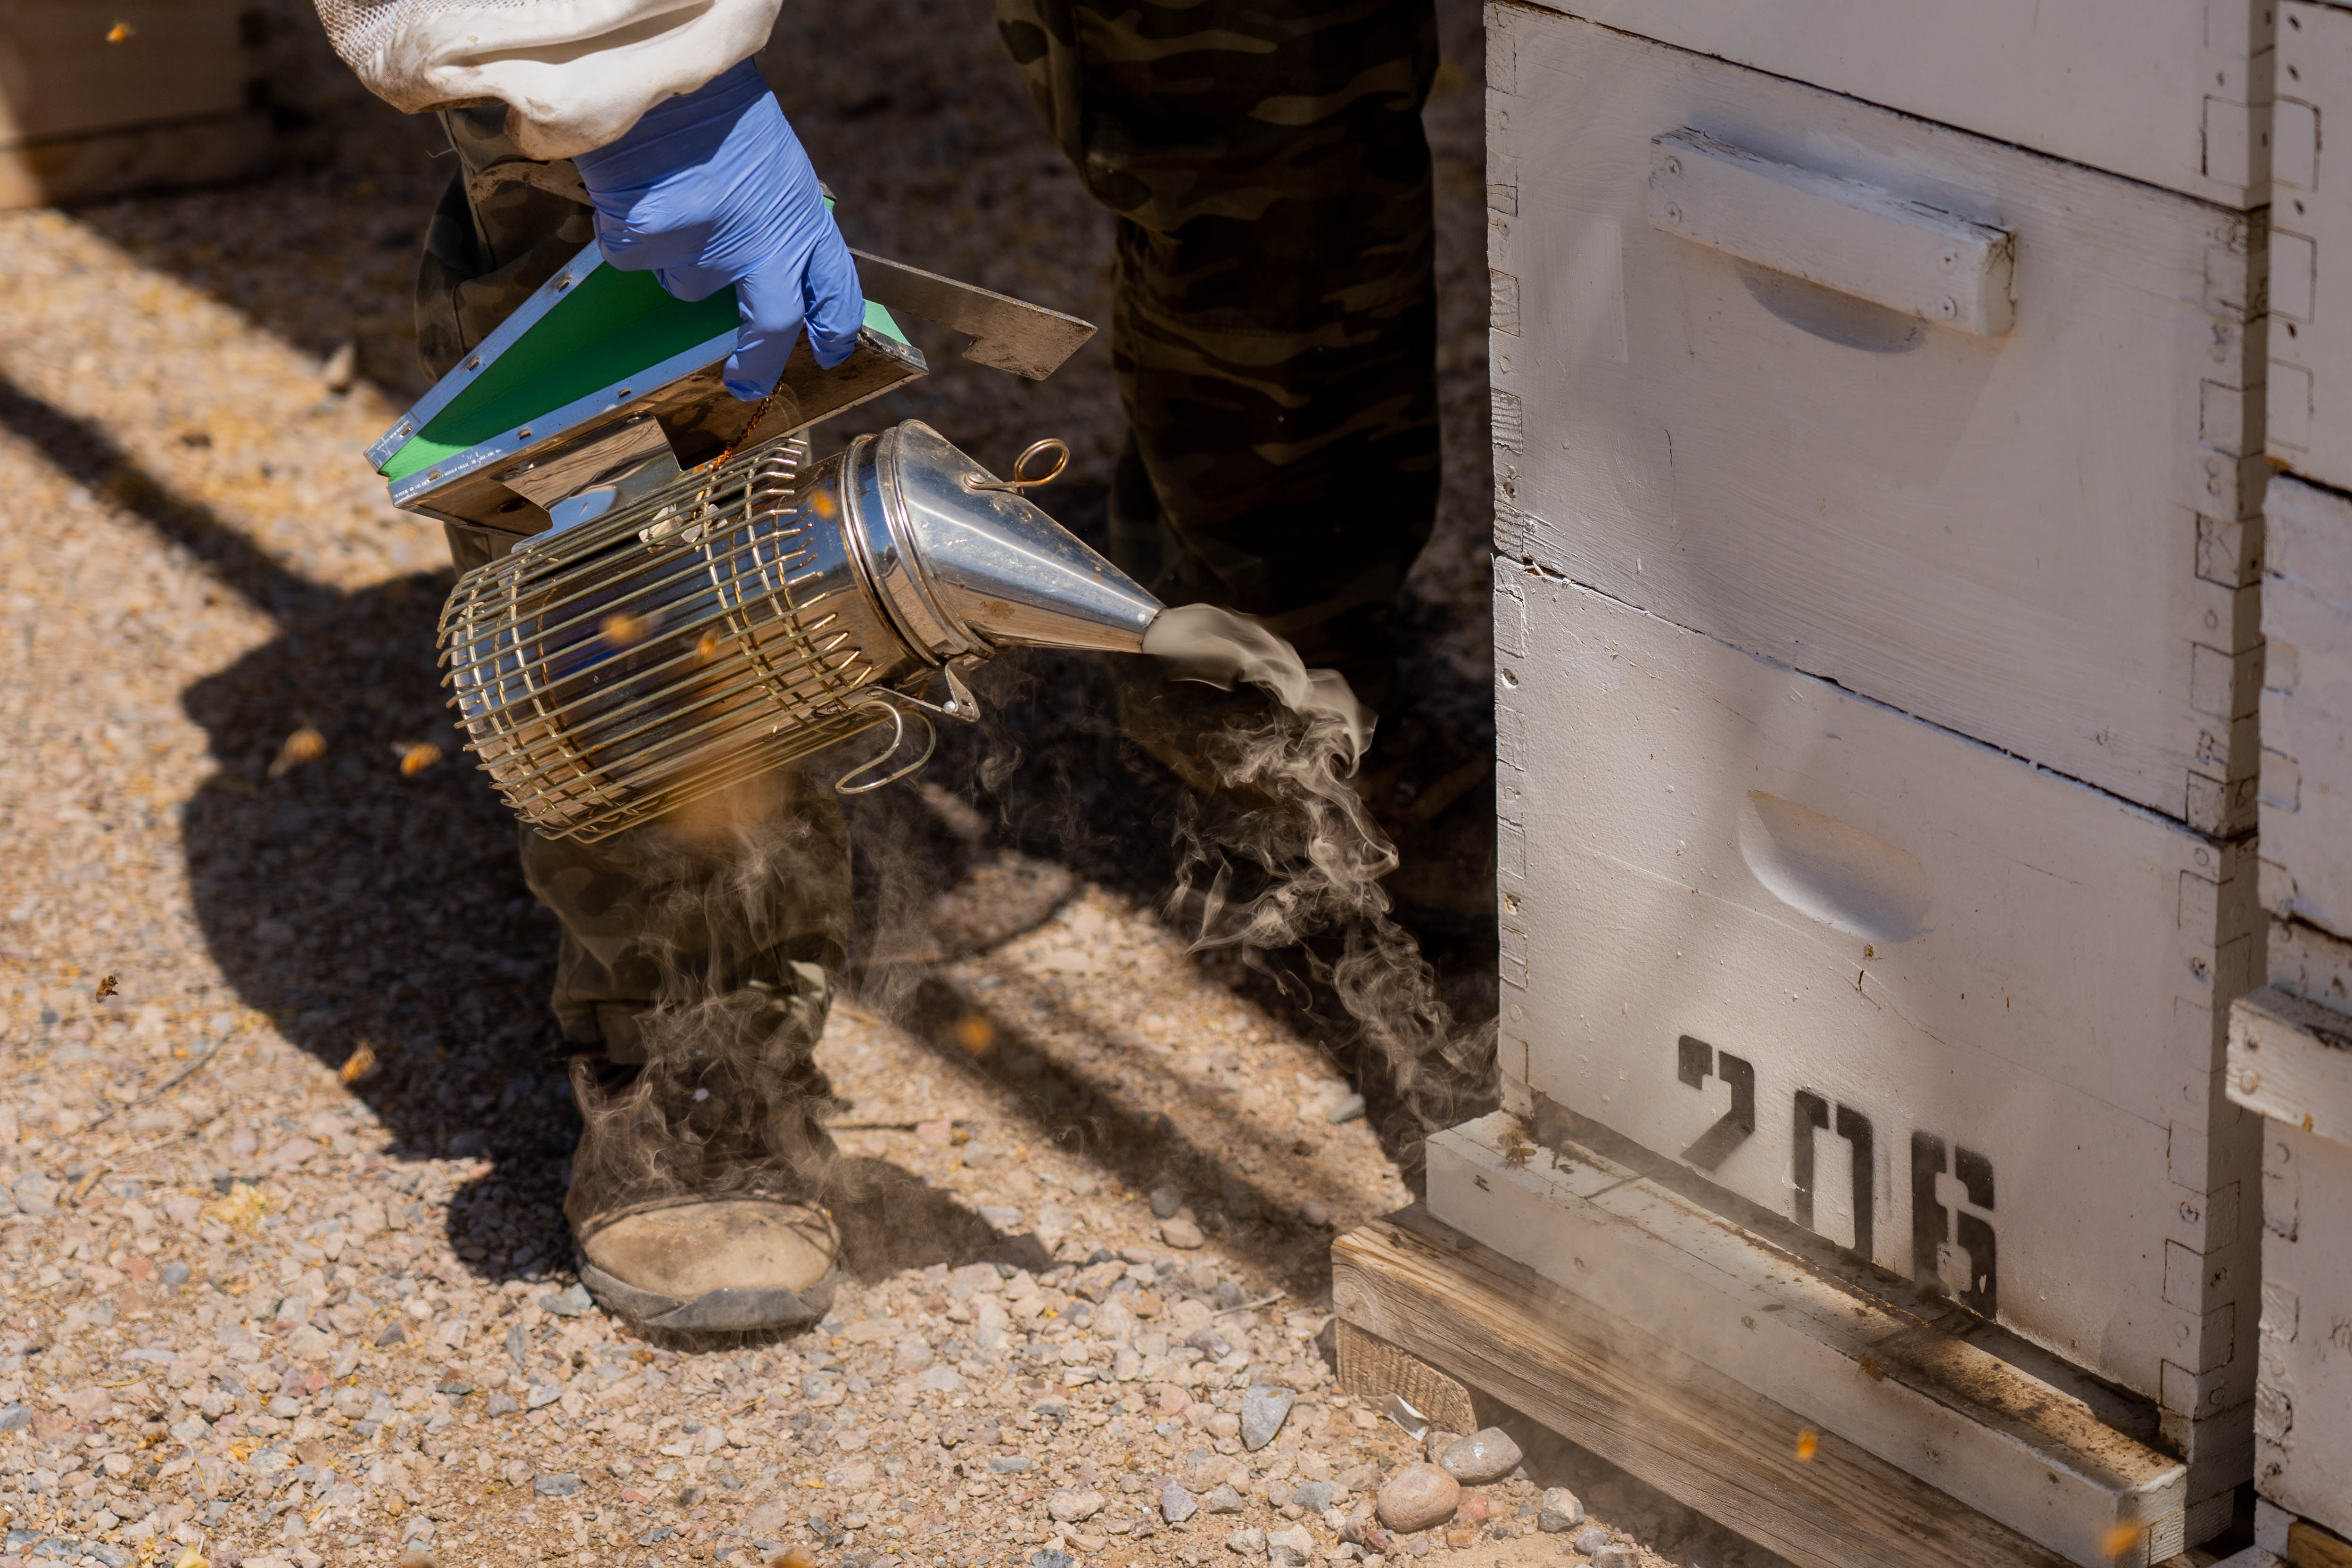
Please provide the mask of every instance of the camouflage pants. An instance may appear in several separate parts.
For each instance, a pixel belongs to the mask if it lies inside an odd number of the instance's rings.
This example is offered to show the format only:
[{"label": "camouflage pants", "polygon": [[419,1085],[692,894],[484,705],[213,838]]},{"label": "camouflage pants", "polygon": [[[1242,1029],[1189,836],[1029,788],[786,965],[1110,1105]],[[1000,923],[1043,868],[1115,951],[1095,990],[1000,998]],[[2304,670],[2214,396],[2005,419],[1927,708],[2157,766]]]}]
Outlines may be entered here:
[{"label": "camouflage pants", "polygon": [[[1118,224],[1113,358],[1131,432],[1110,499],[1113,557],[1170,603],[1213,600],[1260,616],[1291,637],[1312,663],[1337,665],[1375,689],[1382,679],[1391,603],[1430,531],[1439,483],[1431,163],[1419,116],[1437,63],[1432,0],[995,0],[1000,29],[1055,137]],[[793,775],[772,805],[787,849],[758,900],[727,888],[729,858],[658,824],[589,847],[520,834],[526,878],[565,932],[553,1004],[568,1042],[625,1064],[661,1051],[640,1024],[673,1027],[689,1013],[732,1023],[742,1048],[807,1067],[846,931],[847,850],[836,801]],[[417,282],[419,353],[437,378],[593,237],[583,208],[520,183],[470,200],[466,182],[489,163],[516,155],[497,107],[444,113],[460,166],[434,214]],[[488,536],[452,526],[451,550],[461,571],[490,557]]]},{"label": "camouflage pants", "polygon": [[1433,7],[1422,0],[994,0],[999,27],[1055,137],[1097,199],[1117,216],[1117,282],[1111,347],[1131,435],[1112,498],[1112,554],[1168,601],[1213,600],[1265,618],[1308,658],[1378,682],[1391,600],[1431,530],[1439,482],[1431,160],[1420,117],[1437,63]]},{"label": "camouflage pants", "polygon": [[[648,824],[592,845],[545,837],[525,826],[518,830],[522,868],[530,889],[558,918],[563,932],[551,1005],[568,1046],[625,1068],[661,1060],[679,1068],[718,1058],[757,1061],[766,1099],[824,1097],[830,1089],[811,1059],[831,1002],[831,976],[845,956],[850,877],[845,826],[834,794],[793,771],[751,782],[688,822]],[[441,376],[593,237],[583,207],[520,183],[499,185],[477,204],[467,194],[470,176],[517,152],[502,132],[504,108],[444,112],[460,165],[432,216],[415,289],[419,351],[428,374]],[[484,531],[448,525],[452,556],[460,572],[488,561],[499,548]]]}]

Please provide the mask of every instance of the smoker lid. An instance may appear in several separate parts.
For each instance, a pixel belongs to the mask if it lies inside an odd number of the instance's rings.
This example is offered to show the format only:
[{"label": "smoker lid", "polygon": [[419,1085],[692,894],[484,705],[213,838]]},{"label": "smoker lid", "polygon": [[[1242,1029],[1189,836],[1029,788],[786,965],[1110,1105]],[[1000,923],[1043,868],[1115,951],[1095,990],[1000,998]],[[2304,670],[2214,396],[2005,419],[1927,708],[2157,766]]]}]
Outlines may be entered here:
[{"label": "smoker lid", "polygon": [[756,429],[750,426],[758,405],[738,402],[722,386],[722,364],[734,347],[740,315],[732,287],[694,302],[671,298],[652,274],[612,268],[593,244],[582,250],[366,450],[398,506],[435,517],[527,537],[551,526],[541,495],[507,477],[557,467],[573,447],[598,444],[620,421],[656,417],[682,468],[694,468],[722,452],[788,436],[870,400],[928,372],[927,361],[902,331],[892,306],[967,333],[966,358],[1035,380],[1051,374],[1095,330],[1074,317],[854,250],[867,305],[851,357],[829,370],[818,367],[804,332],[792,353],[780,389]]},{"label": "smoker lid", "polygon": [[782,390],[758,432],[747,430],[755,406],[734,399],[721,384],[722,364],[735,346],[739,310],[732,288],[690,303],[668,296],[652,274],[613,268],[592,244],[565,266],[367,449],[394,503],[411,510],[522,535],[548,527],[545,511],[499,476],[550,458],[623,420],[649,414],[658,419],[683,465],[693,466],[730,447],[786,435],[866,402],[926,372],[928,364],[886,307],[871,300],[851,358],[830,370],[817,368],[804,334],[788,363]]}]

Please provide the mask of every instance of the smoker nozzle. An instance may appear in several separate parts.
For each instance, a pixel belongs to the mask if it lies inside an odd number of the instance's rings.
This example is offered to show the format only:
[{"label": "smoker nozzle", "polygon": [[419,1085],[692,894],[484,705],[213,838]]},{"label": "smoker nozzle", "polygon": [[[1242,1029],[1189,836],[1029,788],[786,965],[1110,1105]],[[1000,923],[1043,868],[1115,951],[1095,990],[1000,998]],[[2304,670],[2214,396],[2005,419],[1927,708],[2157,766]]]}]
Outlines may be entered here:
[{"label": "smoker nozzle", "polygon": [[870,589],[912,651],[934,663],[981,659],[1009,645],[1138,653],[1146,631],[1161,607],[1157,600],[1019,492],[1041,481],[997,479],[926,425],[910,419],[877,436],[860,437],[845,453],[838,468],[823,464],[809,481],[812,493],[837,486],[854,554]]}]

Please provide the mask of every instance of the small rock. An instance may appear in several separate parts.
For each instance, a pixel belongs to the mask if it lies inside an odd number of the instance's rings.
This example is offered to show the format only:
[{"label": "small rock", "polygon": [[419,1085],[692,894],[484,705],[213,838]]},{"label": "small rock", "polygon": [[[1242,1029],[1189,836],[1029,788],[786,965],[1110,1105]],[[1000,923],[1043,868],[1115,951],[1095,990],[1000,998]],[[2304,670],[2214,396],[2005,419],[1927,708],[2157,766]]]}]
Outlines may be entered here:
[{"label": "small rock", "polygon": [[1245,1502],[1230,1484],[1221,1484],[1211,1492],[1205,1500],[1205,1510],[1212,1514],[1236,1514],[1244,1511]]},{"label": "small rock", "polygon": [[1052,1518],[1061,1523],[1078,1523],[1091,1518],[1105,1507],[1108,1499],[1099,1491],[1076,1492],[1063,1489],[1051,1494],[1047,1501],[1047,1511]]},{"label": "small rock", "polygon": [[407,1337],[404,1322],[395,1317],[377,1336],[373,1343],[379,1348],[386,1348],[405,1342]]},{"label": "small rock", "polygon": [[518,1402],[506,1393],[500,1392],[492,1394],[488,1403],[486,1412],[488,1415],[494,1417],[515,1413],[520,1407]]},{"label": "small rock", "polygon": [[1159,1226],[1161,1238],[1168,1246],[1182,1250],[1195,1249],[1204,1245],[1205,1237],[1195,1222],[1180,1216],[1163,1219]]},{"label": "small rock", "polygon": [[12,1186],[12,1194],[17,1211],[27,1216],[41,1216],[55,1213],[57,1197],[62,1190],[61,1184],[36,1173],[27,1173],[16,1178]]},{"label": "small rock", "polygon": [[1520,1465],[1524,1457],[1518,1446],[1501,1428],[1488,1427],[1448,1444],[1436,1460],[1444,1470],[1465,1485],[1485,1485],[1506,1478]]},{"label": "small rock", "polygon": [[191,1277],[192,1270],[185,1262],[175,1260],[165,1265],[161,1271],[161,1280],[164,1285],[175,1286],[186,1283]]},{"label": "small rock", "polygon": [[1619,1544],[1606,1547],[1592,1554],[1591,1568],[1639,1568],[1639,1553],[1633,1546]]},{"label": "small rock", "polygon": [[541,1474],[534,1477],[531,1486],[535,1494],[545,1497],[568,1497],[577,1494],[583,1488],[582,1477],[575,1472]]},{"label": "small rock", "polygon": [[1313,1558],[1315,1548],[1313,1534],[1302,1524],[1293,1524],[1290,1528],[1270,1533],[1265,1541],[1270,1561],[1286,1568],[1301,1568]]},{"label": "small rock", "polygon": [[1243,1397],[1237,1431],[1244,1448],[1254,1452],[1266,1447],[1280,1431],[1295,1402],[1296,1393],[1286,1386],[1259,1384],[1250,1387]]},{"label": "small rock", "polygon": [[18,1432],[29,1429],[33,1418],[29,1407],[20,1403],[15,1403],[0,1407],[0,1433]]},{"label": "small rock", "polygon": [[1551,1487],[1543,1492],[1539,1500],[1538,1529],[1547,1533],[1565,1532],[1583,1523],[1586,1516],[1581,1501],[1570,1489]]},{"label": "small rock", "polygon": [[[1076,1559],[1068,1552],[1049,1549],[1042,1549],[1033,1553],[1029,1561],[1030,1568],[1076,1568]],[[878,1557],[871,1561],[877,1565],[893,1561],[887,1558]]]},{"label": "small rock", "polygon": [[1011,1321],[1006,1306],[993,1296],[982,1297],[975,1312],[973,1342],[982,1350],[993,1350],[1003,1346]]},{"label": "small rock", "polygon": [[1299,1486],[1290,1500],[1294,1504],[1310,1512],[1318,1514],[1333,1506],[1335,1490],[1333,1483],[1327,1480],[1308,1480]]},{"label": "small rock", "polygon": [[1205,1429],[1211,1437],[1218,1439],[1233,1438],[1238,1436],[1240,1429],[1239,1418],[1232,1413],[1220,1412],[1209,1418]]},{"label": "small rock", "polygon": [[524,1403],[529,1410],[537,1410],[556,1403],[562,1399],[564,1390],[562,1385],[550,1382],[538,1382],[530,1384]]},{"label": "small rock", "polygon": [[1423,1438],[1424,1456],[1431,1463],[1439,1463],[1447,1448],[1463,1435],[1433,1426],[1426,1430]]},{"label": "small rock", "polygon": [[1372,1499],[1362,1498],[1337,1527],[1341,1541],[1359,1544],[1372,1553],[1384,1554],[1392,1549],[1394,1538],[1378,1521]]},{"label": "small rock", "polygon": [[595,1303],[583,1285],[576,1282],[565,1289],[541,1297],[539,1304],[544,1310],[559,1316],[571,1317],[582,1316],[592,1310]]},{"label": "small rock", "polygon": [[1378,1517],[1386,1527],[1403,1533],[1413,1533],[1443,1523],[1454,1514],[1462,1492],[1459,1481],[1437,1466],[1423,1462],[1405,1467],[1380,1489],[1377,1500]]},{"label": "small rock", "polygon": [[1571,1544],[1576,1550],[1590,1556],[1600,1552],[1609,1544],[1609,1535],[1607,1531],[1597,1526],[1591,1526],[1581,1531],[1572,1538]]},{"label": "small rock", "polygon": [[1169,1480],[1161,1489],[1159,1499],[1159,1508],[1164,1521],[1171,1524],[1183,1522],[1192,1517],[1199,1510],[1199,1505],[1190,1492],[1175,1480]]},{"label": "small rock", "polygon": [[1032,1461],[1026,1456],[1013,1456],[993,1455],[989,1457],[987,1466],[991,1472],[997,1475],[1024,1473],[1032,1468]]},{"label": "small rock", "polygon": [[1229,1535],[1225,1543],[1228,1551],[1243,1556],[1264,1557],[1267,1551],[1267,1539],[1265,1531],[1252,1527],[1235,1531]]},{"label": "small rock", "polygon": [[1490,1506],[1487,1494],[1480,1490],[1471,1489],[1465,1491],[1456,1512],[1456,1521],[1474,1529],[1486,1523],[1489,1518]]},{"label": "small rock", "polygon": [[396,1568],[436,1568],[436,1560],[428,1547],[420,1542],[412,1542],[402,1550],[396,1560]]},{"label": "small rock", "polygon": [[1164,1220],[1175,1217],[1183,1205],[1184,1199],[1181,1192],[1174,1187],[1163,1186],[1152,1189],[1149,1194],[1150,1206],[1155,1219]]},{"label": "small rock", "polygon": [[349,393],[355,382],[358,373],[358,346],[355,341],[346,340],[332,352],[320,367],[320,377],[323,389],[328,393],[339,395]]},{"label": "small rock", "polygon": [[1300,1209],[1300,1217],[1307,1226],[1320,1228],[1331,1223],[1332,1212],[1328,1205],[1318,1200],[1309,1198],[1303,1203]]},{"label": "small rock", "polygon": [[1335,1125],[1344,1124],[1364,1117],[1366,1110],[1366,1101],[1361,1094],[1351,1094],[1337,1101],[1326,1114],[1327,1122]]}]

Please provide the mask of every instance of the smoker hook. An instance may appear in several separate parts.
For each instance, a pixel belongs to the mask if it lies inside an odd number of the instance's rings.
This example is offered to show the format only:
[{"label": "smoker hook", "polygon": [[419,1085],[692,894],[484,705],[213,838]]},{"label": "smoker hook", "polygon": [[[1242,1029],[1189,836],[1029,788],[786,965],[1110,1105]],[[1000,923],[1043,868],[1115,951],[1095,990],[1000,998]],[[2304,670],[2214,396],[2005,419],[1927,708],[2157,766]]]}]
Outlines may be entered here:
[{"label": "smoker hook", "polygon": [[897,753],[905,740],[906,711],[898,706],[877,698],[852,705],[853,711],[875,707],[889,714],[894,726],[891,742],[883,752],[843,775],[835,784],[836,792],[845,795],[869,793],[914,773],[926,764],[936,750],[937,731],[927,716],[919,711],[913,715],[922,725],[928,738],[919,756],[885,777],[853,785],[848,782],[882,765]]},{"label": "smoker hook", "polygon": [[[1033,443],[1021,453],[1013,465],[1013,479],[1000,481],[980,472],[965,474],[962,480],[964,487],[971,491],[999,491],[1016,494],[1024,489],[1049,484],[1065,470],[1070,458],[1070,449],[1066,442],[1057,437],[1047,437]],[[1024,478],[1023,471],[1032,458],[1049,451],[1058,454],[1052,468],[1040,477]]]}]

